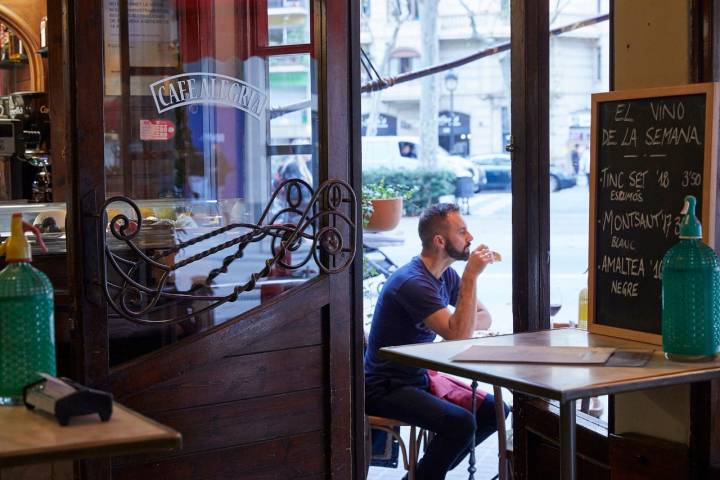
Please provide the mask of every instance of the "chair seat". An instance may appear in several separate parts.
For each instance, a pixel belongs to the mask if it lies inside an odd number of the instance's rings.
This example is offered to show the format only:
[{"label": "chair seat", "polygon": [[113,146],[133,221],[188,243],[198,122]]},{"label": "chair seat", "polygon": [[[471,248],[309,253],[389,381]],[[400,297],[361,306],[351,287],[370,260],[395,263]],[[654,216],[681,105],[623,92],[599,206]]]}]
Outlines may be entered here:
[{"label": "chair seat", "polygon": [[[420,455],[420,449],[425,450],[432,437],[432,433],[409,423],[389,418],[376,416],[367,416],[371,428],[377,429],[382,431],[389,435],[398,442],[403,461],[403,465],[408,474],[408,480],[414,480],[416,466]],[[409,427],[410,431],[409,441],[407,447],[404,441],[394,428]]]},{"label": "chair seat", "polygon": [[384,417],[374,416],[369,415],[368,420],[373,427],[381,426],[389,428],[407,426],[411,426],[408,423]]}]

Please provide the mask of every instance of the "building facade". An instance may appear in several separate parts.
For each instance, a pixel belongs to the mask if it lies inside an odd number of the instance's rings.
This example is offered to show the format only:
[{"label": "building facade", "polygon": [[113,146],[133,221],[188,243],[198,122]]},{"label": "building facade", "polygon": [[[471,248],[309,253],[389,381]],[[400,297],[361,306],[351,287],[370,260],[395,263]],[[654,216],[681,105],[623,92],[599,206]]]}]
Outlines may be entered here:
[{"label": "building facade", "polygon": [[[439,98],[438,133],[439,144],[454,154],[469,156],[502,152],[509,141],[510,127],[510,49],[479,59],[448,72],[437,74]],[[550,46],[551,164],[569,166],[570,152],[578,143],[581,151],[589,146],[590,105],[588,93],[607,90],[609,82],[609,31],[607,19],[593,25],[552,36]],[[421,12],[418,0],[398,2],[383,0],[367,0],[362,3],[361,44],[382,76],[395,76],[426,67],[421,36]],[[443,1],[438,12],[437,36],[440,63],[445,63],[491,48],[510,44],[510,17],[508,0]],[[380,111],[383,126],[390,119],[397,128],[393,130],[378,128],[375,134],[419,135],[421,80],[416,80],[378,92],[364,94],[362,100],[363,117],[367,119],[374,108]],[[570,2],[551,2],[551,29],[608,14],[608,0],[583,0]]]}]

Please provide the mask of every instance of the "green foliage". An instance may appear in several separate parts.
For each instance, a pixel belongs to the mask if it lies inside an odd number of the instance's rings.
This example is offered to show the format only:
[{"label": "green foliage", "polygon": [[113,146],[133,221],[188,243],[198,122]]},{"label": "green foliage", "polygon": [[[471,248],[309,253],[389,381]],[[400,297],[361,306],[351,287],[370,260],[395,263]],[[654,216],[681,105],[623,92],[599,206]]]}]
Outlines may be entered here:
[{"label": "green foliage", "polygon": [[[404,194],[388,197],[370,197],[374,198],[392,198],[403,195],[405,210],[408,215],[418,215],[426,208],[439,202],[439,198],[444,195],[450,195],[454,193],[456,175],[452,172],[445,170],[417,170],[411,171],[383,169],[374,169],[363,172],[363,216],[365,216],[365,209],[366,187],[376,186],[380,184],[394,186],[392,190],[401,191],[404,187]],[[377,188],[373,187],[372,191],[379,192]],[[372,212],[372,206],[370,206],[370,215]],[[368,190],[368,195],[372,194]]]},{"label": "green foliage", "polygon": [[417,187],[407,184],[396,184],[392,182],[386,182],[384,175],[376,182],[369,183],[363,182],[363,188],[362,186],[363,199],[373,200],[374,199],[383,199],[402,198],[406,200],[410,199],[412,195],[417,189]]},{"label": "green foliage", "polygon": [[366,256],[363,256],[363,280],[364,280],[380,275],[380,272],[369,263]]}]

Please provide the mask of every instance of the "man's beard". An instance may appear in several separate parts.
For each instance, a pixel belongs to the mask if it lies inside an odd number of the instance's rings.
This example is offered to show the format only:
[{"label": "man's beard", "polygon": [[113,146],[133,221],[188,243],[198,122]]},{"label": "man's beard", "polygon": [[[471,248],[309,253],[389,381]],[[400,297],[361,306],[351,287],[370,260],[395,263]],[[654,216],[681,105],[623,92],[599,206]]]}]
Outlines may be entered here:
[{"label": "man's beard", "polygon": [[470,243],[467,244],[464,250],[458,250],[454,248],[450,242],[446,239],[445,246],[445,250],[448,255],[455,260],[466,261],[468,260],[470,252]]}]

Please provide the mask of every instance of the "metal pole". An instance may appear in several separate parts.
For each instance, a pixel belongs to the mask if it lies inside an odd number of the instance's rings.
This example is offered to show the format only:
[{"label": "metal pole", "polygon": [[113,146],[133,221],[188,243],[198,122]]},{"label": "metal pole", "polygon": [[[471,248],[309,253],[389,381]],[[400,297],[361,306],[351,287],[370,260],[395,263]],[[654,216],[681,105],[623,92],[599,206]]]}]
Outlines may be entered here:
[{"label": "metal pole", "polygon": [[575,480],[576,476],[576,400],[571,400],[560,403],[560,434],[559,438],[560,442],[561,468],[561,480]]},{"label": "metal pole", "polygon": [[450,140],[448,149],[450,154],[453,154],[454,142],[454,88],[450,90]]},{"label": "metal pole", "polygon": [[[407,73],[394,77],[377,78],[369,81],[361,86],[361,93],[373,91],[379,91],[393,86],[402,83],[408,82],[425,76],[439,73],[448,70],[454,69],[480,59],[506,51],[510,50],[511,44],[509,42],[485,49],[468,56],[453,61],[412,72]],[[556,36],[577,29],[609,20],[609,14],[604,14],[599,16],[554,29],[549,32],[550,36]]]},{"label": "metal pole", "polygon": [[475,464],[475,440],[477,427],[476,408],[476,392],[478,384],[476,380],[473,380],[471,384],[472,394],[471,403],[471,407],[473,419],[473,434],[471,442],[469,458],[469,464],[468,469],[469,475],[468,480],[474,480],[474,475],[476,471]]}]

